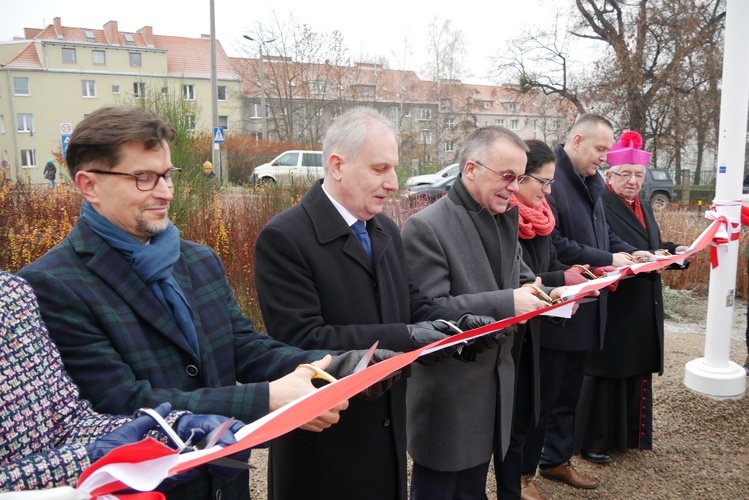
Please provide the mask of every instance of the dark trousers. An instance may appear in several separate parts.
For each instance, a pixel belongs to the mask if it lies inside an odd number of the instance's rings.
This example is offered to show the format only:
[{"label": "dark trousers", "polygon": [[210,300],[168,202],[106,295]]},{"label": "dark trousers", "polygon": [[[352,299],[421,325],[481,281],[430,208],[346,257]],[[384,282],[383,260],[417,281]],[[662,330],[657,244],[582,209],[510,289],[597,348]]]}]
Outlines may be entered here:
[{"label": "dark trousers", "polygon": [[436,471],[414,463],[412,467],[410,500],[485,500],[487,496],[485,491],[489,462],[468,469],[457,471]]},{"label": "dark trousers", "polygon": [[494,469],[499,499],[519,499],[521,494],[521,468],[524,444],[530,431],[534,428],[535,418],[533,408],[533,377],[532,350],[530,345],[524,345],[521,351],[517,374],[512,434],[508,450],[503,460],[497,460],[498,453],[495,453]]},{"label": "dark trousers", "polygon": [[537,426],[529,432],[523,451],[521,471],[523,475],[534,475],[538,465],[543,469],[552,467],[565,463],[573,456],[574,416],[579,397],[584,374],[587,351],[563,351],[542,348],[540,350],[540,377],[541,395],[540,418]]}]

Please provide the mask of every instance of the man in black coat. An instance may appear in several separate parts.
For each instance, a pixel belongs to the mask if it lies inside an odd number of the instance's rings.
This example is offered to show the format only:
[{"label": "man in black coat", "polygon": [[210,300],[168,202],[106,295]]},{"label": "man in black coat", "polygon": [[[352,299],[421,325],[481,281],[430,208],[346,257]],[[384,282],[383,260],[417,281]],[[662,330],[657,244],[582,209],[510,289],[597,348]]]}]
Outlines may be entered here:
[{"label": "man in black coat", "polygon": [[[602,291],[599,300],[581,305],[574,317],[563,323],[544,325],[541,336],[540,364],[541,368],[541,385],[549,389],[542,392],[539,426],[529,436],[524,449],[523,474],[533,474],[538,463],[541,476],[565,482],[577,488],[591,489],[599,486],[597,481],[577,471],[572,465],[574,417],[582,383],[587,352],[602,347],[605,326],[606,292]],[[646,258],[653,256],[648,252],[638,252],[636,248],[624,242],[609,230],[602,206],[597,206],[595,202],[605,188],[603,180],[597,171],[614,142],[612,125],[603,117],[593,114],[583,114],[568,133],[566,144],[557,146],[555,153],[557,159],[553,194],[546,196],[556,220],[556,225],[551,235],[560,262],[567,265],[588,264],[593,268],[607,266],[621,267],[639,262],[632,254]]]},{"label": "man in black coat", "polygon": [[[660,272],[640,273],[620,283],[617,290],[608,300],[606,331],[603,350],[588,353],[586,371],[575,421],[575,448],[588,454],[592,452],[600,454],[616,449],[623,452],[630,448],[648,450],[652,448],[652,373],[663,374],[663,302],[661,276]],[[660,231],[650,205],[639,197],[651,153],[642,150],[642,138],[637,132],[627,131],[607,154],[606,188],[596,203],[603,206],[610,229],[618,236],[635,247],[652,249],[657,253],[677,253],[685,251],[687,247],[661,241]],[[683,268],[677,263],[670,268]]]},{"label": "man in black coat", "polygon": [[[449,330],[440,323],[410,324],[435,319],[459,320],[465,313],[441,306],[419,293],[410,278],[401,237],[396,223],[381,212],[387,195],[399,188],[395,171],[399,159],[393,124],[371,108],[353,108],[337,118],[323,140],[324,179],[315,183],[302,199],[301,203],[277,215],[263,229],[257,239],[255,253],[256,285],[262,313],[269,334],[292,345],[309,348],[316,346],[331,349],[367,348],[379,341],[379,347],[397,351],[408,351],[423,344],[444,338]],[[371,402],[354,398],[338,428],[318,435],[295,430],[271,443],[269,476],[270,499],[406,499],[405,379],[400,381],[385,395]],[[355,234],[357,226],[362,226],[364,235]]]}]

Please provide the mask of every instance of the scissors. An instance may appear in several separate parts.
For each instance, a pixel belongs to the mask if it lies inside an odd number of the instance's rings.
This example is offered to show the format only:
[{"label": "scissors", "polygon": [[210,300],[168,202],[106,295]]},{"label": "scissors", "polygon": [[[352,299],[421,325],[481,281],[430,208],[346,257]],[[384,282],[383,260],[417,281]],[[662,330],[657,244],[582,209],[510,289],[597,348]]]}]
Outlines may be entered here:
[{"label": "scissors", "polygon": [[582,270],[581,273],[583,275],[588,279],[591,280],[599,278],[589,269],[584,266],[579,264],[575,264],[570,267],[573,267],[579,268]]},{"label": "scissors", "polygon": [[531,287],[534,291],[534,295],[538,296],[540,300],[544,302],[548,305],[553,305],[564,300],[561,298],[553,299],[542,290],[533,284],[527,283],[521,286],[526,287]]},{"label": "scissors", "polygon": [[320,379],[329,382],[336,382],[337,379],[320,368],[312,364],[306,363],[305,364],[301,364],[296,367],[299,368],[307,368],[313,371],[312,379]]}]

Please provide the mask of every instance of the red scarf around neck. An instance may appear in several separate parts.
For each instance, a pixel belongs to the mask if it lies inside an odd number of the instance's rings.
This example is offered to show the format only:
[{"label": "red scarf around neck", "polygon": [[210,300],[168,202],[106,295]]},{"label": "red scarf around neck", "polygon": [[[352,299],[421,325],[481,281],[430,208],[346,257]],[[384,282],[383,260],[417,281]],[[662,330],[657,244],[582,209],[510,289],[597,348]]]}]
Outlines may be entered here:
[{"label": "red scarf around neck", "polygon": [[551,233],[555,225],[555,219],[551,210],[545,198],[538,207],[529,207],[519,202],[514,195],[510,198],[509,205],[511,207],[517,205],[519,210],[519,237],[522,239],[532,239],[536,236],[545,236]]},{"label": "red scarf around neck", "polygon": [[641,223],[643,227],[647,230],[647,225],[645,221],[640,199],[638,194],[636,195],[633,202],[631,202],[619,195],[615,192],[610,184],[606,183],[606,187],[620,198],[624,203],[627,206],[633,211],[637,218]]}]

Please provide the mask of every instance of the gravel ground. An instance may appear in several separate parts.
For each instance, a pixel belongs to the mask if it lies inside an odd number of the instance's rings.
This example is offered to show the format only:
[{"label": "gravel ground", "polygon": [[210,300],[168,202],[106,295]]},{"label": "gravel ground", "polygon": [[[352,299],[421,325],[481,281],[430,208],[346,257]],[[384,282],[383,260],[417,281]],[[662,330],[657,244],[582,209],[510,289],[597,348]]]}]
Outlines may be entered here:
[{"label": "gravel ground", "polygon": [[[614,453],[612,462],[605,465],[592,464],[578,457],[573,457],[573,464],[580,470],[598,479],[602,485],[594,491],[577,490],[560,483],[536,476],[535,482],[548,499],[584,498],[629,499],[749,499],[749,399],[717,401],[687,390],[683,383],[684,363],[704,355],[706,304],[704,299],[690,304],[688,313],[682,314],[681,322],[665,321],[665,371],[663,377],[654,377],[654,442],[652,451],[630,451],[624,454]],[[746,302],[739,300],[735,306],[730,359],[743,366],[746,355],[744,336],[746,325]],[[253,471],[251,481],[252,498],[256,500],[267,498],[266,488],[267,450],[254,450],[250,463],[258,468]],[[487,491],[489,500],[497,498],[493,474],[490,470]]]}]

